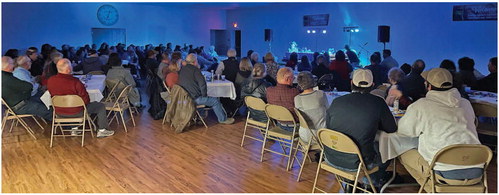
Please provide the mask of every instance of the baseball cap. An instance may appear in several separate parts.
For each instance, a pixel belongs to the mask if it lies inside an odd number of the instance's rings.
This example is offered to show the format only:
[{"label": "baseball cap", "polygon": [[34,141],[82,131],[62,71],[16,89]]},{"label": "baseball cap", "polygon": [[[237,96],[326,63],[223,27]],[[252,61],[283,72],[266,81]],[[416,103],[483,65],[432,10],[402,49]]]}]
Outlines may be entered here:
[{"label": "baseball cap", "polygon": [[354,71],[352,81],[355,86],[360,87],[371,87],[373,83],[373,76],[371,70],[362,68]]},{"label": "baseball cap", "polygon": [[425,80],[433,86],[440,88],[446,88],[444,89],[451,88],[453,85],[453,79],[452,75],[447,69],[441,68],[433,68],[433,69],[426,71],[422,72],[421,75]]}]

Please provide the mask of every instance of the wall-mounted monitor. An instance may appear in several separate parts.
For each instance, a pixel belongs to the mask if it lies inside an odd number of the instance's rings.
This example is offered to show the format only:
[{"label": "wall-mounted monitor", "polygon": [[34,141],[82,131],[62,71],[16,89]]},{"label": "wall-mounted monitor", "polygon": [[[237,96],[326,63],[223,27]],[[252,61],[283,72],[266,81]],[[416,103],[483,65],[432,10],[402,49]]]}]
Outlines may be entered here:
[{"label": "wall-mounted monitor", "polygon": [[316,26],[328,26],[329,20],[329,14],[318,14],[316,15],[304,15],[303,18],[303,24],[305,27]]},{"label": "wall-mounted monitor", "polygon": [[453,6],[453,21],[467,21],[488,20],[497,20],[497,3],[480,3],[482,4],[461,5],[457,5]]}]

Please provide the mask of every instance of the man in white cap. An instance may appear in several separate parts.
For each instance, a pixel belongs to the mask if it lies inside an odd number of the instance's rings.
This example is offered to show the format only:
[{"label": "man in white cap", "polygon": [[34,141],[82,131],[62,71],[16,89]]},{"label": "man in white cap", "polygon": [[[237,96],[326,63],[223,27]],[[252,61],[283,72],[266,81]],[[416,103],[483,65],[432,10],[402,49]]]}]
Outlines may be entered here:
[{"label": "man in white cap", "polygon": [[[383,99],[370,93],[373,87],[373,77],[372,72],[368,69],[356,69],[351,82],[352,93],[335,99],[327,110],[326,123],[327,128],[340,132],[350,137],[357,145],[364,159],[363,159],[368,169],[376,166],[380,166],[378,172],[370,175],[376,188],[381,187],[389,176],[385,173],[389,162],[382,164],[378,149],[378,145],[375,141],[375,137],[378,130],[384,131],[388,133],[394,133],[397,129],[394,117]],[[359,161],[357,155],[338,152],[326,147],[324,149],[327,162],[332,166],[345,171],[356,171]]]},{"label": "man in white cap", "polygon": [[[412,137],[419,137],[419,141],[418,148],[407,151],[399,157],[401,162],[408,171],[417,181],[421,186],[427,176],[427,172],[435,154],[440,150],[450,145],[459,144],[480,144],[474,123],[475,115],[472,107],[469,101],[461,97],[460,93],[456,88],[452,88],[453,84],[452,74],[448,70],[441,68],[435,68],[420,74],[427,81],[425,82],[428,92],[425,98],[420,99],[409,106],[405,114],[399,121],[397,134]],[[448,183],[453,182],[457,182],[463,185],[471,185],[480,181],[483,171],[483,165],[467,166],[457,166],[441,164],[437,164],[435,168],[437,176],[442,180]],[[425,191],[431,192],[430,184],[425,185]]]}]

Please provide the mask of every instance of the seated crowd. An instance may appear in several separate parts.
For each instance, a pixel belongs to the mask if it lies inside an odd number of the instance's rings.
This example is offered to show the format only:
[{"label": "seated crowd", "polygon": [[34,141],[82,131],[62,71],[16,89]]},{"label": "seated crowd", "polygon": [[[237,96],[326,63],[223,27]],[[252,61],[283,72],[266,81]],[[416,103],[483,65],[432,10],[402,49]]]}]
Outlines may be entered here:
[{"label": "seated crowd", "polygon": [[[16,51],[2,57],[2,99],[18,114],[34,114],[51,122],[53,112],[40,101],[40,97],[47,89],[51,95],[79,95],[84,101],[89,113],[97,116],[97,137],[106,137],[115,134],[109,127],[104,104],[91,101],[83,83],[73,76],[73,71],[80,71],[84,74],[106,74],[106,80],[122,83],[133,87],[128,97],[132,106],[141,107],[141,99],[136,80],[147,74],[148,96],[152,103],[165,90],[170,90],[178,86],[182,88],[195,104],[211,107],[219,123],[232,124],[235,120],[231,116],[239,114],[244,116],[249,109],[250,118],[263,122],[268,120],[266,114],[244,106],[244,97],[251,96],[262,99],[266,103],[285,107],[297,118],[294,107],[303,112],[314,135],[320,128],[328,128],[345,134],[357,143],[367,167],[379,166],[379,170],[371,176],[377,189],[387,181],[386,168],[390,162],[382,163],[375,138],[377,130],[412,137],[419,137],[419,147],[400,155],[401,162],[418,183],[423,184],[424,174],[437,151],[447,146],[455,144],[480,144],[474,123],[475,115],[466,94],[467,88],[497,93],[497,57],[491,58],[488,65],[489,75],[483,76],[475,70],[473,59],[465,57],[458,60],[459,73],[451,60],[443,60],[440,67],[425,71],[425,62],[419,58],[411,65],[405,63],[399,69],[399,64],[391,55],[391,51],[376,52],[369,58],[370,64],[362,68],[356,55],[347,45],[344,51],[336,52],[331,62],[328,54],[314,53],[312,61],[306,56],[300,57],[295,52],[281,68],[270,51],[264,55],[264,61],[260,61],[258,53],[253,51],[239,60],[235,49],[227,50],[227,58],[218,62],[219,57],[212,46],[207,53],[202,46],[195,48],[191,45],[177,46],[173,49],[171,43],[155,47],[151,44],[140,46],[119,44],[113,47],[103,43],[98,50],[95,44],[77,48],[64,45],[61,50],[44,43],[39,56],[37,47],[30,47],[25,55],[17,56]],[[233,82],[236,90],[236,99],[209,97],[207,91],[207,82],[201,71],[206,71],[225,76],[227,80]],[[435,168],[444,179],[458,180],[474,179],[481,176],[483,166],[464,167],[440,165]],[[350,171],[357,168],[359,160],[356,155],[341,153],[325,147],[325,161],[335,168]],[[326,92],[314,89],[321,78],[331,74],[333,79],[329,84],[339,91],[347,91],[352,93],[336,98],[329,104]],[[71,117],[81,115],[82,108],[55,108],[58,115]],[[394,106],[396,102],[406,113],[397,124],[389,108]],[[299,138],[308,141],[312,137],[306,129],[299,128]],[[293,131],[288,124],[276,123],[284,130]],[[296,77],[297,88],[294,83]]]}]

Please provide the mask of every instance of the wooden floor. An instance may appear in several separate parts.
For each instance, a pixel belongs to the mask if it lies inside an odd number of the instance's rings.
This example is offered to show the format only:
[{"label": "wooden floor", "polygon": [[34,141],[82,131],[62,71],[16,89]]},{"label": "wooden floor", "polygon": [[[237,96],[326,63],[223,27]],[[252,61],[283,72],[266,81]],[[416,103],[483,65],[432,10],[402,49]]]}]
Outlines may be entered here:
[{"label": "wooden floor", "polygon": [[[247,140],[244,147],[240,147],[244,124],[243,118],[237,118],[234,125],[218,125],[212,112],[208,121],[209,129],[205,129],[202,125],[193,126],[186,132],[177,135],[168,125],[162,125],[160,120],[154,121],[145,108],[136,118],[137,126],[133,128],[130,121],[128,125],[128,134],[114,122],[110,128],[116,131],[114,136],[106,138],[93,138],[87,135],[84,147],[80,147],[80,138],[55,138],[54,148],[50,148],[50,126],[46,124],[44,133],[37,127],[33,125],[37,132],[38,139],[34,140],[19,125],[11,134],[6,129],[2,135],[2,193],[9,193],[102,193],[141,192],[152,193],[187,192],[200,193],[204,192],[217,193],[227,192],[242,193],[256,192],[303,193],[311,193],[317,163],[307,163],[300,182],[296,182],[299,168],[296,162],[291,171],[285,171],[286,159],[267,152],[263,162],[260,162],[261,143]],[[339,192],[339,186],[332,175],[323,173],[318,185],[332,192]],[[488,170],[489,192],[497,192],[497,164],[495,158]],[[418,187],[390,188],[385,192],[417,192]]]}]

